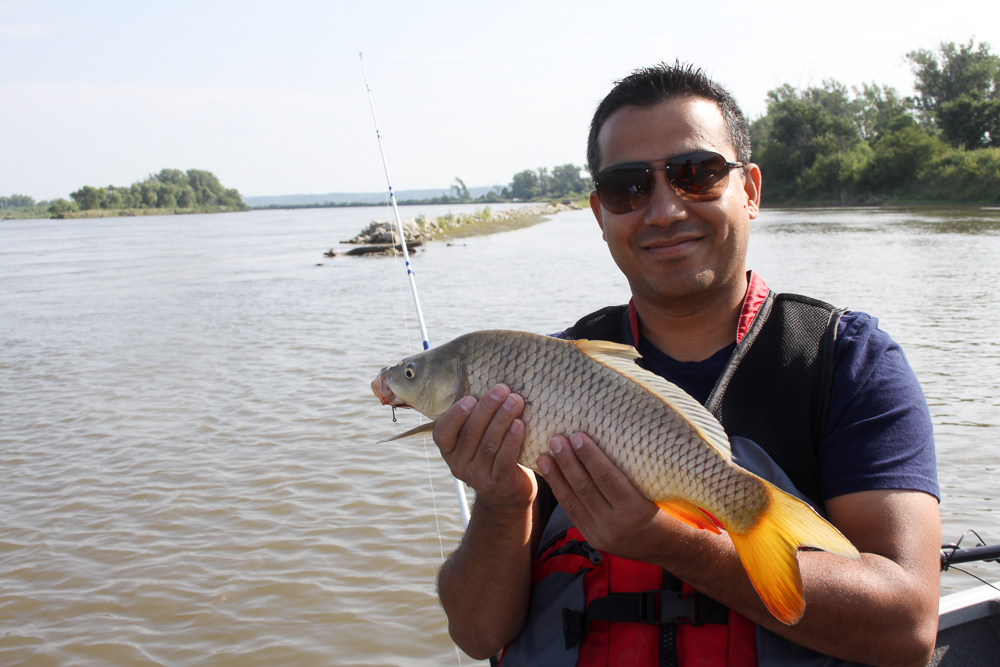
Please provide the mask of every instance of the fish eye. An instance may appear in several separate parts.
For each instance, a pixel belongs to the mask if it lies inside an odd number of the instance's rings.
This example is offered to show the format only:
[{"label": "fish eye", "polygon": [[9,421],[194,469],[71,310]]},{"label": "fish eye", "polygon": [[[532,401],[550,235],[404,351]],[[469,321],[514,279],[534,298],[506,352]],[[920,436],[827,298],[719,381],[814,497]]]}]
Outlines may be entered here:
[{"label": "fish eye", "polygon": [[406,365],[404,371],[405,378],[412,379],[416,376],[416,364],[411,362]]}]

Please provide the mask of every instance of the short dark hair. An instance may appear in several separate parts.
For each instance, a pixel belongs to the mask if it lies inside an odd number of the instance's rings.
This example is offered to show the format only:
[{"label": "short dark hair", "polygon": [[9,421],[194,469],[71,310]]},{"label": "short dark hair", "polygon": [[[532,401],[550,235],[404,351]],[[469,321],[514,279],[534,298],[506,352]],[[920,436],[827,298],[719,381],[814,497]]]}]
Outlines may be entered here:
[{"label": "short dark hair", "polygon": [[700,69],[691,64],[677,61],[673,66],[662,62],[655,66],[636,70],[627,77],[617,82],[612,90],[600,103],[593,117],[588,140],[587,161],[592,178],[596,176],[602,164],[598,136],[605,121],[616,111],[625,106],[648,108],[665,101],[679,97],[701,98],[715,103],[722,113],[731,145],[735,149],[737,161],[746,163],[750,161],[751,149],[748,124],[744,115],[732,95],[720,85],[713,81]]}]

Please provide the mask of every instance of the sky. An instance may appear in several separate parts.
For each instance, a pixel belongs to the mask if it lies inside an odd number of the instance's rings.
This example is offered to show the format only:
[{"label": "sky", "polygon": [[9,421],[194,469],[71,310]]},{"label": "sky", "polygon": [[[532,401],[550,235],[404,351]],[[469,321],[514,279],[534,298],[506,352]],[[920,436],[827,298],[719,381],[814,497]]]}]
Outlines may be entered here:
[{"label": "sky", "polygon": [[801,1],[631,2],[462,2],[228,1],[0,0],[0,195],[27,194],[39,200],[65,196],[84,185],[128,185],[164,168],[209,170],[245,196],[383,191],[386,184],[359,57],[363,53],[394,189],[446,188],[460,176],[469,187],[509,183],[514,172],[584,161],[590,115],[613,83],[636,68],[675,59],[694,62],[733,93],[751,120],[766,111],[766,91],[786,83],[803,88],[833,78],[850,86],[873,81],[912,95],[912,77],[904,56],[915,49],[936,49],[942,41],[985,41],[1000,53],[1000,6],[993,0],[900,3],[882,0],[805,3]]}]

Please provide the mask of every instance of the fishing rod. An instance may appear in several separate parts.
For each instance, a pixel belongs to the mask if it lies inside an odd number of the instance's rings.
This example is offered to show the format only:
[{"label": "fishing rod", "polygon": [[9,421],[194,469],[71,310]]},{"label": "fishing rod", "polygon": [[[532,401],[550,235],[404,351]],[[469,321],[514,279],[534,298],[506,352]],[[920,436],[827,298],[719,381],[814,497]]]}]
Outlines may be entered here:
[{"label": "fishing rod", "polygon": [[[978,561],[991,562],[1000,562],[1000,544],[988,545],[975,530],[969,529],[956,542],[942,545],[941,552],[941,570],[946,571],[955,564]],[[978,544],[974,547],[961,548],[961,543],[970,532],[978,539]]]},{"label": "fishing rod", "polygon": [[[358,52],[360,58],[374,123],[381,157],[388,186],[390,200],[394,214],[396,226],[404,259],[418,322],[422,338],[423,350],[431,348],[419,300],[414,274],[410,260],[402,223],[399,213],[386,159],[381,135],[378,126],[372,94],[363,60],[363,53]],[[469,508],[464,485],[461,481],[453,477],[455,492],[458,499],[463,525],[467,528],[470,518]]]},{"label": "fishing rod", "polygon": [[951,565],[977,561],[983,561],[987,562],[1000,560],[1000,545],[984,545],[970,548],[958,549],[952,545],[948,545],[941,550],[941,566],[943,571],[947,570]]}]

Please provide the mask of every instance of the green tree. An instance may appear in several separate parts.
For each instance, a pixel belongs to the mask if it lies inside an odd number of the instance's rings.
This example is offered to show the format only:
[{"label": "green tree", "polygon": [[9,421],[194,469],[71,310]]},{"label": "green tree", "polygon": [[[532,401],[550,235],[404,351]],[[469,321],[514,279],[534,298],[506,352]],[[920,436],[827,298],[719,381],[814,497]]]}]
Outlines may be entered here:
[{"label": "green tree", "polygon": [[0,209],[19,207],[34,207],[36,204],[34,198],[29,196],[15,194],[8,197],[0,197]]},{"label": "green tree", "polygon": [[1000,127],[1000,57],[992,53],[987,43],[980,43],[977,48],[973,39],[966,44],[942,43],[937,52],[922,49],[911,52],[906,56],[916,80],[914,86],[919,93],[914,100],[916,107],[941,130],[944,137],[954,146],[970,149],[1000,144],[1000,137],[996,136]]},{"label": "green tree", "polygon": [[869,181],[879,190],[891,190],[905,188],[914,184],[921,173],[932,167],[933,161],[946,153],[949,149],[942,141],[915,124],[911,123],[889,133],[877,142],[873,150],[873,158],[869,168]]},{"label": "green tree", "polygon": [[510,185],[510,193],[513,198],[521,200],[530,200],[539,196],[541,191],[538,174],[534,171],[529,169],[515,174]]},{"label": "green tree", "polygon": [[861,88],[853,87],[855,97],[853,102],[855,124],[862,139],[872,145],[887,132],[889,127],[893,122],[902,117],[910,117],[910,107],[905,98],[900,97],[897,91],[893,88],[885,85],[881,86],[873,82],[869,85],[863,82]]},{"label": "green tree", "polygon": [[101,208],[112,209],[121,209],[127,207],[126,199],[128,194],[128,190],[109,185],[106,189],[106,196]]},{"label": "green tree", "polygon": [[61,198],[52,201],[48,209],[49,212],[54,216],[58,217],[68,212],[78,210],[77,204]]},{"label": "green tree", "polygon": [[181,186],[188,184],[188,179],[185,173],[176,169],[162,169],[155,177],[155,179],[162,183],[168,183]]},{"label": "green tree", "polygon": [[196,204],[196,196],[194,190],[189,184],[185,184],[181,189],[181,193],[177,200],[177,205],[183,208],[193,208]]},{"label": "green tree", "polygon": [[90,186],[85,186],[79,190],[71,193],[70,196],[77,204],[81,210],[88,210],[101,208],[106,198],[107,194],[105,188],[97,188]]},{"label": "green tree", "polygon": [[980,99],[967,95],[963,95],[956,99],[942,104],[936,111],[937,123],[943,134],[953,145],[963,147],[970,150],[981,147],[1000,146],[1000,99]]},{"label": "green tree", "polygon": [[462,179],[456,176],[455,180],[455,184],[450,187],[455,193],[455,197],[458,201],[465,202],[471,201],[471,197],[468,189]]},{"label": "green tree", "polygon": [[848,97],[846,87],[838,82],[830,80],[824,82],[823,88],[810,88],[804,91],[793,88],[787,84],[768,93],[769,139],[793,148],[799,159],[800,172],[812,166],[818,155],[848,150],[854,146],[860,138],[853,119],[853,108]]},{"label": "green tree", "polygon": [[552,168],[551,185],[550,194],[555,197],[582,194],[590,191],[590,184],[587,179],[581,178],[581,167],[569,163]]}]

